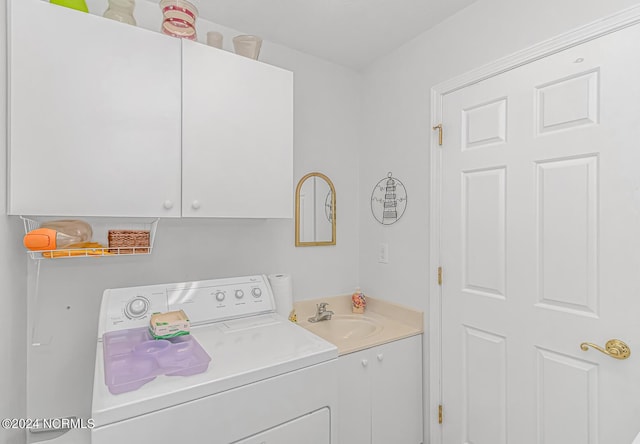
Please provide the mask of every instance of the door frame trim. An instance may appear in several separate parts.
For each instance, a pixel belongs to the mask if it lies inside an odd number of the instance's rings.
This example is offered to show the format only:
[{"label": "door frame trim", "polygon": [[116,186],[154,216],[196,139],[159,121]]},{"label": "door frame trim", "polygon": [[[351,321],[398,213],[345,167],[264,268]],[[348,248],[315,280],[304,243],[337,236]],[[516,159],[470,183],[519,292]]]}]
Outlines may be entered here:
[{"label": "door frame trim", "polygon": [[[586,42],[640,23],[640,5],[636,5],[554,37],[440,83],[432,87],[430,100],[431,127],[441,123],[443,97],[455,91]],[[438,142],[438,135],[434,130],[430,140],[430,171],[429,236],[430,248],[428,273],[429,277],[429,403],[426,410],[428,414],[425,432],[428,427],[431,444],[442,444],[442,428],[438,422],[438,406],[442,404],[441,381],[441,307],[442,288],[438,283],[438,274],[437,270],[440,265],[440,251],[441,165],[441,154]],[[446,270],[444,270],[444,282],[446,282]]]}]

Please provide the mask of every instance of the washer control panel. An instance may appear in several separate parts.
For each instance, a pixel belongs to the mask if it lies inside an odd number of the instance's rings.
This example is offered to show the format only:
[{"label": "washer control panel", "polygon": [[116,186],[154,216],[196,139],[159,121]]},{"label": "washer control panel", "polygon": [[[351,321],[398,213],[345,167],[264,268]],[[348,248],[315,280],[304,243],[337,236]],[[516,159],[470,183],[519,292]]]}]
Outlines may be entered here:
[{"label": "washer control panel", "polygon": [[106,290],[103,295],[98,334],[100,339],[105,332],[148,326],[151,314],[177,310],[184,310],[193,325],[203,324],[267,313],[275,311],[274,298],[267,278],[263,275],[177,283],[112,289]]}]

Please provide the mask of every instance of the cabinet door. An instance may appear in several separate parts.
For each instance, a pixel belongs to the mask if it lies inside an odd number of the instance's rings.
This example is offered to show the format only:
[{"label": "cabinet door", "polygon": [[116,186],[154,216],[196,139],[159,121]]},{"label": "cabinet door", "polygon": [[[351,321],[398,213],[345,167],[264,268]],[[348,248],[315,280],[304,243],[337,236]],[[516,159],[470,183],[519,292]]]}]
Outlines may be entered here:
[{"label": "cabinet door", "polygon": [[180,216],[180,129],[181,125],[180,70],[180,41],[163,35],[38,0],[11,0],[9,4],[9,214],[101,216]]},{"label": "cabinet door", "polygon": [[339,389],[337,419],[339,443],[350,444],[371,444],[371,373],[373,367],[370,357],[372,351],[367,350],[342,356],[338,360],[338,385]]},{"label": "cabinet door", "polygon": [[372,358],[375,370],[372,388],[372,444],[380,444],[398,443],[409,444],[418,444],[422,442],[423,431],[422,422],[422,347],[421,334],[407,339],[397,341],[377,347],[373,350],[375,354]]},{"label": "cabinet door", "polygon": [[291,72],[208,46],[189,41],[183,41],[183,199],[182,216],[188,217],[292,218],[293,190],[293,146],[292,142],[293,114],[293,88]]}]

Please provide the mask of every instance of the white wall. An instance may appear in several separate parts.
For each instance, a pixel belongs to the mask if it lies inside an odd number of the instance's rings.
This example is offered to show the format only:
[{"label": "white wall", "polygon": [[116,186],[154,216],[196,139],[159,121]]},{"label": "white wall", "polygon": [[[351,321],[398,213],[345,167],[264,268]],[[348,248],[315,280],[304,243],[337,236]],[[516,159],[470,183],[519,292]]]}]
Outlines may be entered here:
[{"label": "white wall", "polygon": [[[441,81],[632,4],[631,0],[608,2],[571,0],[532,2],[520,0],[482,0],[381,59],[364,72],[364,84],[355,72],[265,41],[261,60],[293,70],[295,74],[295,178],[315,169],[329,175],[336,185],[338,208],[338,243],[336,247],[293,248],[293,221],[263,220],[161,220],[155,251],[151,256],[42,262],[37,310],[30,312],[30,320],[38,320],[35,338],[50,345],[31,349],[29,371],[29,416],[89,415],[97,309],[104,288],[164,281],[175,281],[253,273],[289,272],[294,276],[296,300],[348,292],[359,282],[365,293],[427,310],[428,254],[428,187],[430,124],[429,89]],[[25,315],[24,263],[17,220],[0,216],[2,292],[7,310],[0,315],[0,320],[17,323],[12,341],[2,341],[1,393],[9,393],[10,402],[0,404],[3,416],[24,416],[23,384],[24,350],[20,345]],[[390,171],[405,183],[410,203],[402,220],[392,226],[380,227],[370,214],[369,201],[372,186]],[[138,1],[136,16],[140,25],[157,29],[158,19],[151,14],[140,15],[151,6]],[[200,41],[209,28],[225,33],[225,48],[230,50],[230,37],[238,32],[199,21]],[[379,242],[388,242],[390,264],[377,264]],[[57,315],[63,320],[56,325],[47,320]],[[0,71],[4,72],[5,57],[0,53]],[[32,266],[29,278],[34,283],[36,269]]]},{"label": "white wall", "polygon": [[[337,245],[329,247],[294,248],[294,220],[160,220],[152,256],[41,261],[38,282],[39,291],[30,296],[30,301],[37,299],[29,313],[29,320],[35,324],[34,335],[28,340],[44,344],[29,349],[27,412],[30,417],[44,417],[74,415],[85,418],[90,417],[91,397],[98,311],[102,294],[105,288],[264,273],[285,272],[293,275],[295,300],[352,292],[357,283],[357,189],[358,151],[361,109],[361,76],[353,71],[265,41],[260,57],[262,61],[294,71],[294,181],[310,171],[321,171],[332,179],[336,187],[338,212]],[[158,4],[137,1],[136,17],[140,26],[157,29],[160,23]],[[230,49],[231,36],[242,33],[198,20],[199,41],[205,40],[208,28],[225,32],[225,48]],[[102,13],[105,1],[88,1],[92,12]],[[29,283],[34,289],[38,272],[33,263],[29,268]],[[25,291],[10,293],[12,303],[25,300]],[[22,233],[15,233],[3,239],[20,245]],[[16,318],[24,323],[24,313]]]},{"label": "white wall", "polygon": [[[364,292],[424,310],[428,320],[428,273],[435,273],[436,263],[429,269],[429,155],[431,134],[430,89],[436,84],[502,57],[637,3],[631,0],[604,2],[597,0],[546,0],[534,2],[521,0],[478,0],[474,4],[377,61],[364,72],[363,111],[363,138],[360,157],[360,241],[359,256],[360,284]],[[368,201],[371,187],[390,170],[406,184],[409,199],[405,216],[394,225],[385,227],[377,224],[370,215]],[[377,263],[378,244],[388,241],[390,264]]]},{"label": "white wall", "polygon": [[[24,418],[26,414],[25,384],[26,350],[26,257],[21,242],[22,229],[19,218],[6,216],[6,71],[5,67],[6,51],[6,26],[0,27],[0,324],[2,328],[2,340],[0,340],[0,418]],[[15,444],[24,442],[24,434],[18,430],[7,430],[0,428],[0,443]],[[0,0],[0,23],[5,23],[6,0]]]},{"label": "white wall", "polygon": [[[429,157],[431,131],[430,90],[436,84],[524,48],[615,12],[639,2],[631,0],[604,2],[596,0],[527,1],[521,0],[478,0],[474,4],[377,61],[364,71],[363,114],[363,139],[360,157],[360,244],[359,255],[360,283],[364,291],[421,309],[426,309],[428,273],[436,272],[427,268],[428,251]],[[403,218],[392,226],[380,226],[371,216],[368,201],[373,185],[389,171],[403,181],[408,191],[408,206]],[[377,263],[379,242],[389,242],[390,264]]]}]

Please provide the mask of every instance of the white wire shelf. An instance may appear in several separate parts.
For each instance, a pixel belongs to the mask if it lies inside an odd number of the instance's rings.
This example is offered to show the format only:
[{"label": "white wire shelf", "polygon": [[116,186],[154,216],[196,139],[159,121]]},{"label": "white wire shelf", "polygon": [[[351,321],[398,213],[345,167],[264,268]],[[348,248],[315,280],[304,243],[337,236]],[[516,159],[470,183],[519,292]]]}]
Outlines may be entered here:
[{"label": "white wire shelf", "polygon": [[[102,247],[94,248],[81,248],[31,251],[27,250],[27,254],[33,259],[61,259],[95,257],[111,257],[148,255],[152,253],[155,237],[155,235],[159,219],[149,221],[122,223],[106,222],[102,221],[91,223],[93,234],[92,242],[98,242]],[[108,243],[108,232],[111,230],[120,230],[149,231],[149,246],[134,246],[110,247]],[[25,234],[40,227],[40,224],[46,220],[37,220],[21,216],[24,223],[25,230]],[[48,218],[47,220],[59,220],[59,218]]]}]

